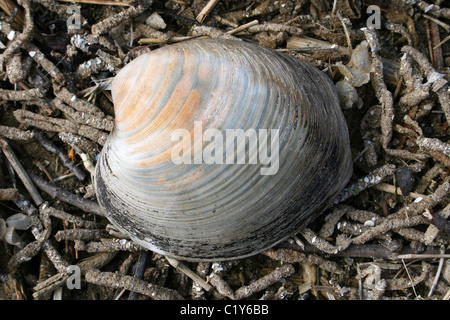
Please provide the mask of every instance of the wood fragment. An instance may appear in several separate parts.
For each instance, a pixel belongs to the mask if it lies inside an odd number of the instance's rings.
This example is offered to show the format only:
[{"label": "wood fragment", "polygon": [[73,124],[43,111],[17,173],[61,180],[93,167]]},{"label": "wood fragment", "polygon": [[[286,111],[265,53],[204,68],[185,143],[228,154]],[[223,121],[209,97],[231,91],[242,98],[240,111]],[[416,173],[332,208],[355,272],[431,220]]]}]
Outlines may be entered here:
[{"label": "wood fragment", "polygon": [[31,179],[38,187],[50,195],[51,197],[60,199],[61,201],[66,202],[77,207],[86,212],[95,214],[104,217],[105,215],[98,204],[95,202],[85,199],[78,195],[72,193],[68,191],[51,184],[35,174],[30,172],[28,172]]},{"label": "wood fragment", "polygon": [[131,291],[146,295],[155,300],[185,300],[177,291],[153,284],[148,283],[144,281],[130,276],[109,272],[101,272],[96,269],[92,268],[87,271],[85,277],[88,282],[99,285],[115,288],[124,288]]},{"label": "wood fragment", "polygon": [[24,19],[24,25],[22,33],[14,37],[14,39],[8,46],[0,55],[0,72],[3,71],[5,63],[8,59],[12,57],[14,53],[16,53],[24,43],[26,43],[31,36],[32,30],[34,25],[31,13],[30,0],[18,0],[18,3],[24,7],[25,16]]},{"label": "wood fragment", "polygon": [[122,1],[116,0],[57,0],[61,2],[74,3],[88,4],[95,5],[109,5],[126,6],[130,6],[130,4],[131,3]]},{"label": "wood fragment", "polygon": [[148,9],[149,3],[145,0],[141,3],[136,6],[131,6],[125,10],[117,14],[103,20],[95,24],[91,27],[91,31],[93,35],[98,35],[106,33],[115,27],[135,17],[139,14],[143,12]]},{"label": "wood fragment", "polygon": [[238,300],[243,299],[249,297],[255,293],[261,291],[265,289],[269,286],[294,273],[296,269],[290,264],[286,264],[277,268],[272,272],[268,275],[256,280],[250,284],[246,286],[240,288],[236,290],[235,294],[235,298]]},{"label": "wood fragment", "polygon": [[377,52],[381,49],[376,35],[374,31],[364,28],[363,30],[370,48],[371,48],[372,62],[374,68],[374,72],[371,72],[371,82],[376,94],[376,95],[382,106],[381,126],[382,134],[382,145],[384,149],[388,149],[388,146],[392,138],[394,114],[393,98],[391,93],[384,82],[383,77],[383,63]]},{"label": "wood fragment", "polygon": [[[67,273],[60,272],[45,280],[38,283],[33,289],[34,290],[33,297],[36,299],[40,299],[44,297],[50,293],[66,284],[68,277]],[[86,271],[92,268],[101,268],[110,262],[117,254],[117,252],[111,252],[113,253],[106,252],[108,253],[99,253],[95,255],[85,259],[81,261],[76,265],[80,268],[81,275],[85,275]]]},{"label": "wood fragment", "polygon": [[219,1],[220,0],[210,0],[206,5],[201,11],[196,18],[197,21],[201,22],[205,21],[204,20],[208,15],[214,8]]},{"label": "wood fragment", "polygon": [[358,194],[364,190],[370,187],[374,186],[378,184],[388,177],[392,176],[395,171],[395,165],[389,164],[374,170],[371,174],[363,178],[359,179],[355,182],[350,183],[349,185],[345,187],[343,191],[339,194],[335,201],[336,204],[344,201],[349,198]]},{"label": "wood fragment", "polygon": [[209,291],[213,288],[211,286],[195,273],[187,267],[184,263],[172,258],[168,257],[166,257],[167,260],[172,266],[185,274],[207,291]]},{"label": "wood fragment", "polygon": [[41,196],[27,173],[19,160],[9,145],[4,139],[0,137],[0,147],[4,154],[15,171],[23,183],[33,199],[36,205],[40,206],[39,205],[44,202],[43,198]]},{"label": "wood fragment", "polygon": [[[374,188],[381,191],[387,192],[398,195],[403,196],[403,194],[400,188],[386,183],[381,183],[377,185]],[[416,199],[425,197],[425,195],[417,193],[411,192],[410,192],[408,196],[409,196]]]}]

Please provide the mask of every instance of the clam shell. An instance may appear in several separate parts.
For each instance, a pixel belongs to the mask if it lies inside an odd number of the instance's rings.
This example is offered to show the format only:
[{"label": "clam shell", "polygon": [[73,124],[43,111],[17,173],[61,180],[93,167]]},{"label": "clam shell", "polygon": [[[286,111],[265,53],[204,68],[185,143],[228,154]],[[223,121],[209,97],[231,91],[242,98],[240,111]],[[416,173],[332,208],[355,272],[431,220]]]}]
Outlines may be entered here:
[{"label": "clam shell", "polygon": [[[98,201],[111,221],[136,242],[149,249],[174,258],[195,261],[222,260],[246,257],[268,248],[294,234],[315,218],[328,206],[349,180],[352,170],[348,131],[334,86],[325,74],[302,61],[266,48],[242,41],[202,39],[166,46],[138,57],[122,69],[114,79],[112,89],[115,112],[115,128],[107,140],[96,167],[95,183]],[[226,139],[227,131],[236,133],[239,128],[249,135],[248,139]],[[173,135],[179,128],[190,134],[187,138],[173,139]],[[184,164],[174,161],[174,155],[186,155]],[[252,131],[256,132],[257,148],[253,149]],[[234,161],[225,161],[227,151],[234,156]],[[267,148],[266,159],[259,150],[261,146]],[[244,163],[238,163],[240,153],[246,155]],[[258,134],[267,130],[267,136]]]}]

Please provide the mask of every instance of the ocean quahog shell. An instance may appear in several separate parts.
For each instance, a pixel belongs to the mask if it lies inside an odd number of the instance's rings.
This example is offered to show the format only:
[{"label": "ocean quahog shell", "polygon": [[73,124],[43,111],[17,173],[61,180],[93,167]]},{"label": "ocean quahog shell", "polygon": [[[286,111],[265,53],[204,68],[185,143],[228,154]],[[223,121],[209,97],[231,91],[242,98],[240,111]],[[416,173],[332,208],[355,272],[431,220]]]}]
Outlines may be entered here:
[{"label": "ocean quahog shell", "polygon": [[334,86],[324,73],[295,58],[243,41],[202,39],[169,45],[140,56],[123,68],[114,79],[112,89],[115,112],[115,127],[103,149],[96,168],[95,184],[98,200],[110,221],[142,246],[170,257],[192,261],[233,259],[253,255],[289,237],[310,222],[328,206],[349,180],[352,171],[348,132]]}]

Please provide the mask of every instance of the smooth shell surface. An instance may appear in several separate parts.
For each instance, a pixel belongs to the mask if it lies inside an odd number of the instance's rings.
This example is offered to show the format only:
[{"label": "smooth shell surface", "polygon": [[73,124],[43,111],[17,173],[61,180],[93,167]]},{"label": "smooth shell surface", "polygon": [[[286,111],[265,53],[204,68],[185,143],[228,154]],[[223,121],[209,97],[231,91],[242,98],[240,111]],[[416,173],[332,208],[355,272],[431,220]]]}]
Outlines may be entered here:
[{"label": "smooth shell surface", "polygon": [[[348,132],[333,84],[325,74],[300,60],[244,41],[217,40],[205,39],[170,45],[140,56],[123,68],[113,81],[112,90],[115,112],[115,127],[107,141],[97,164],[95,180],[97,197],[108,218],[135,241],[145,247],[168,256],[186,260],[222,260],[246,257],[268,248],[292,235],[314,219],[328,206],[349,180],[352,171]],[[238,132],[238,128],[248,134],[247,138],[226,139],[227,132]],[[186,155],[187,150],[191,163],[174,161],[174,155]],[[179,128],[190,134],[188,139],[172,137]],[[235,155],[234,161],[225,161],[227,152]],[[246,157],[244,163],[237,161],[241,151]],[[261,169],[272,167],[272,171],[263,175]],[[266,158],[259,148],[267,147]],[[258,147],[251,147],[256,138]],[[267,136],[258,134],[267,130]]]}]

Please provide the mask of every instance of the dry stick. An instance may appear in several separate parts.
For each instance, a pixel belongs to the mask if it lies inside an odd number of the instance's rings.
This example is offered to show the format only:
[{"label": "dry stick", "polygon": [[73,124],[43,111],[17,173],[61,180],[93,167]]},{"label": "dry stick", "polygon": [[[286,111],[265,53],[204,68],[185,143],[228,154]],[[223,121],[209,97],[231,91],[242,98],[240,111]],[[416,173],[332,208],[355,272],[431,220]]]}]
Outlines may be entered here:
[{"label": "dry stick", "polygon": [[110,116],[90,114],[82,111],[76,111],[71,107],[67,105],[62,101],[58,97],[53,100],[54,105],[64,113],[68,117],[81,124],[88,125],[97,129],[109,131],[113,129],[114,124],[114,120]]},{"label": "dry stick", "polygon": [[[142,279],[145,269],[145,265],[147,260],[148,254],[148,250],[144,250],[140,252],[138,260],[136,263],[135,268],[134,277],[138,279]],[[136,300],[137,298],[137,293],[135,292],[131,292],[129,296],[129,300]]]},{"label": "dry stick", "polygon": [[128,6],[130,6],[130,4],[126,2],[124,2],[117,0],[59,0],[57,1],[63,2],[67,2],[71,3],[75,2],[76,3],[87,4],[106,5]]},{"label": "dry stick", "polygon": [[345,249],[350,243],[351,242],[347,241],[346,246],[341,246],[337,244],[333,245],[320,236],[318,235],[310,229],[308,228],[304,228],[304,229],[300,231],[300,233],[308,242],[316,247],[320,250],[326,253],[333,254],[335,254],[340,251]]},{"label": "dry stick", "polygon": [[377,52],[380,48],[375,32],[366,28],[363,28],[364,33],[370,48],[372,48],[372,59],[374,67],[374,72],[371,72],[370,76],[372,85],[375,91],[376,95],[382,106],[381,124],[382,138],[382,145],[385,150],[389,149],[388,145],[391,140],[393,132],[394,111],[392,94],[388,89],[383,79],[383,66],[382,61]]},{"label": "dry stick", "polygon": [[277,268],[272,272],[270,274],[263,277],[255,281],[249,285],[237,289],[235,293],[235,297],[237,300],[249,297],[250,296],[255,293],[265,289],[271,285],[292,274],[295,272],[295,268],[290,264],[286,264]]},{"label": "dry stick", "polygon": [[135,17],[145,11],[149,7],[149,3],[145,0],[136,7],[132,6],[125,10],[117,14],[107,18],[93,25],[91,29],[92,34],[102,34],[107,32],[113,28],[116,27],[122,23],[127,21]]},{"label": "dry stick", "polygon": [[413,47],[405,46],[400,50],[412,56],[414,60],[418,63],[425,74],[429,83],[432,83],[432,90],[438,95],[439,101],[448,121],[450,121],[450,97],[448,93],[448,89],[447,80],[444,79],[442,74],[438,73],[431,64],[426,57],[426,56]]},{"label": "dry stick", "polygon": [[220,294],[225,296],[233,300],[235,300],[234,292],[232,290],[226,281],[222,279],[219,275],[214,272],[207,276],[207,281],[211,283]]},{"label": "dry stick", "polygon": [[[403,196],[401,189],[392,185],[385,183],[381,183],[373,187],[375,188],[375,189],[386,192],[398,195]],[[408,196],[416,199],[425,197],[426,195],[421,194],[412,192],[410,192]]]},{"label": "dry stick", "polygon": [[[60,272],[46,280],[39,283],[32,289],[35,291],[32,296],[37,299],[44,297],[49,293],[63,286],[66,282],[69,276],[65,272]],[[81,275],[84,275],[86,271],[91,268],[101,268],[110,262],[117,254],[117,252],[108,252],[104,253],[100,253],[85,259],[81,261],[76,265],[80,268]]]},{"label": "dry stick", "polygon": [[109,272],[101,272],[96,269],[89,269],[86,273],[85,277],[88,282],[99,285],[115,288],[124,288],[127,290],[146,295],[155,300],[182,300],[184,299],[177,291],[157,285],[151,284],[142,280],[134,278],[135,277]]},{"label": "dry stick", "polygon": [[8,269],[10,272],[15,270],[22,263],[28,261],[39,253],[41,249],[42,245],[42,243],[38,241],[33,241],[28,244],[22,249],[18,252],[12,257],[11,258],[8,263]]},{"label": "dry stick", "polygon": [[368,188],[376,185],[388,177],[393,175],[395,171],[395,165],[389,164],[384,166],[376,169],[371,173],[365,177],[357,180],[357,181],[350,184],[340,193],[334,202],[339,203],[344,201],[351,197],[355,196],[364,190]]},{"label": "dry stick", "polygon": [[146,249],[138,245],[132,241],[127,239],[101,239],[101,242],[96,242],[92,241],[86,244],[83,240],[75,240],[75,249],[80,251],[84,251],[92,253],[97,252],[105,252],[126,251],[135,252],[144,250]]},{"label": "dry stick", "polygon": [[448,216],[450,212],[449,208],[450,204],[439,214],[430,214],[432,213],[428,210],[424,210],[426,211],[422,214],[437,230],[450,234],[450,222],[446,219]]},{"label": "dry stick", "polygon": [[75,206],[86,212],[95,214],[104,217],[105,215],[97,203],[86,199],[78,195],[72,193],[68,191],[53,185],[31,172],[27,172],[29,176],[32,180],[39,188],[47,193],[52,197]]},{"label": "dry stick", "polygon": [[[289,248],[269,249],[262,253],[273,259],[287,263],[305,263],[311,265],[316,265],[320,268],[328,272],[340,274],[343,274],[344,272],[337,263],[325,259],[317,255],[313,254],[307,254],[300,251],[300,247],[297,245],[291,245],[287,243],[282,244],[291,247]],[[316,253],[320,253],[320,251],[308,244],[310,247],[312,252]],[[292,249],[293,246],[296,249]]]},{"label": "dry stick", "polygon": [[0,201],[13,200],[17,200],[19,196],[18,191],[16,188],[8,188],[4,189],[0,189]]},{"label": "dry stick", "polygon": [[23,32],[18,35],[8,46],[3,52],[0,56],[0,72],[2,72],[4,64],[15,52],[17,52],[24,43],[27,42],[31,35],[33,27],[33,22],[31,14],[30,4],[29,0],[20,0],[17,2],[24,7],[25,11],[25,18]]},{"label": "dry stick", "polygon": [[343,27],[347,42],[348,48],[348,52],[349,56],[352,56],[352,45],[349,33],[347,29],[346,24],[341,15],[339,14],[341,13],[337,13],[337,16]]},{"label": "dry stick", "polygon": [[194,272],[188,268],[185,264],[177,260],[166,256],[167,261],[175,268],[177,269],[186,275],[198,284],[204,289],[209,292],[212,288],[212,286],[207,283],[199,276]]},{"label": "dry stick", "polygon": [[204,20],[207,16],[213,9],[215,6],[219,1],[220,0],[210,0],[207,4],[201,11],[196,18],[197,21],[201,22],[205,21]]},{"label": "dry stick", "polygon": [[35,89],[23,90],[22,91],[12,90],[0,89],[0,96],[2,100],[13,101],[30,101],[35,100],[41,98],[45,95],[45,90],[41,88],[33,88]]},{"label": "dry stick", "polygon": [[35,62],[43,68],[51,77],[58,85],[62,85],[66,82],[64,76],[56,66],[50,60],[46,58],[44,54],[39,50],[37,46],[30,42],[25,45],[25,48],[28,52],[29,56],[31,56]]},{"label": "dry stick", "polygon": [[16,109],[13,113],[17,120],[22,123],[29,126],[33,126],[41,129],[46,131],[57,132],[68,132],[80,135],[85,137],[103,146],[108,136],[108,133],[90,126],[76,123],[76,122],[65,119],[58,118],[48,117],[26,110],[20,109]]},{"label": "dry stick", "polygon": [[250,22],[237,27],[233,29],[226,32],[227,33],[232,35],[234,34],[242,31],[258,24],[258,20],[254,20]]},{"label": "dry stick", "polygon": [[427,259],[433,259],[450,258],[450,254],[441,254],[443,253],[435,254],[425,254],[421,253],[423,254],[402,254],[397,256],[397,259],[406,259],[404,260],[413,259],[422,259],[420,260]]},{"label": "dry stick", "polygon": [[10,140],[30,140],[33,138],[33,134],[30,130],[24,131],[14,127],[11,127],[0,125],[0,136],[2,136]]},{"label": "dry stick", "polygon": [[49,259],[58,271],[58,272],[62,272],[65,273],[69,267],[69,263],[63,259],[63,258],[49,240],[46,240],[43,244],[43,249]]},{"label": "dry stick", "polygon": [[[431,297],[435,288],[437,285],[441,274],[444,263],[444,257],[441,257],[439,263],[438,268],[436,272],[434,280],[431,286],[430,290],[428,294],[428,297]],[[441,248],[441,252],[443,255],[445,251],[445,247],[443,245]]]},{"label": "dry stick", "polygon": [[13,22],[14,22],[21,27],[24,23],[24,15],[22,11],[18,8],[12,0],[3,0],[1,1],[0,2],[0,7],[12,20],[12,15],[15,14]]},{"label": "dry stick", "polygon": [[[414,286],[418,284],[427,278],[428,278],[429,274],[431,270],[431,265],[427,263],[422,262],[422,272],[419,276],[413,277],[411,277],[408,270],[405,266],[406,271],[408,275],[408,278],[396,279],[391,279],[387,280],[388,287],[386,288],[389,290],[401,290],[412,287],[414,292],[415,292],[415,288]],[[404,262],[402,259],[403,264],[405,265]]]},{"label": "dry stick", "polygon": [[216,28],[203,25],[195,25],[191,27],[191,32],[193,36],[208,36],[214,39],[226,39],[235,40],[239,40],[241,39],[235,37],[228,33]]},{"label": "dry stick", "polygon": [[91,240],[97,240],[101,238],[106,237],[109,235],[104,229],[70,229],[66,230],[60,230],[55,234],[55,238],[57,241],[68,240],[73,240],[71,241],[78,240],[88,241]]},{"label": "dry stick", "polygon": [[31,180],[29,176],[13,151],[6,141],[0,137],[0,146],[3,152],[11,165],[19,177],[30,194],[30,195],[37,206],[44,202],[43,198],[41,196]]},{"label": "dry stick", "polygon": [[273,23],[267,22],[265,23],[256,25],[248,28],[248,31],[252,33],[269,31],[276,32],[286,32],[290,34],[298,36],[302,36],[304,32],[301,28],[299,28],[291,26],[287,26],[283,24]]},{"label": "dry stick", "polygon": [[67,152],[66,152],[57,146],[52,143],[45,135],[39,132],[34,131],[34,136],[46,150],[47,150],[58,156],[66,167],[72,171],[73,171],[75,175],[78,179],[82,181],[86,178],[87,174],[67,156]]},{"label": "dry stick", "polygon": [[99,109],[96,105],[85,100],[79,98],[74,94],[64,87],[59,90],[54,90],[56,97],[64,102],[70,106],[74,109],[80,112],[84,112],[95,115],[101,117],[105,117],[104,112]]},{"label": "dry stick", "polygon": [[444,199],[448,194],[450,189],[450,185],[448,181],[446,181],[439,186],[435,193],[422,199],[421,201],[412,203],[393,214],[392,214],[385,219],[378,225],[368,230],[359,236],[353,238],[353,243],[360,244],[364,243],[371,239],[392,229],[404,228],[420,224],[426,224],[427,220],[418,214],[433,207]]}]

